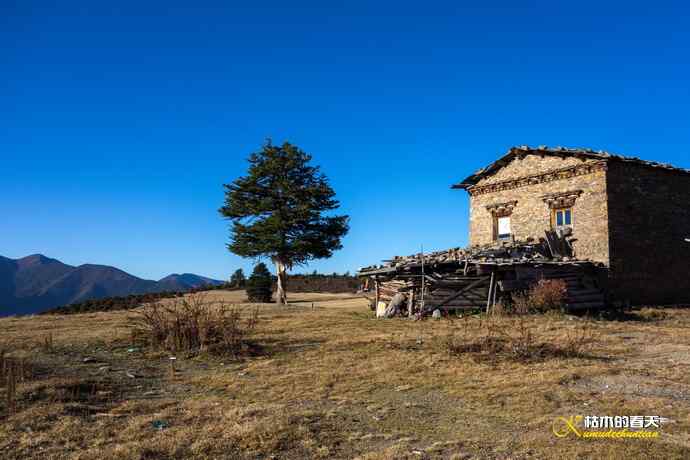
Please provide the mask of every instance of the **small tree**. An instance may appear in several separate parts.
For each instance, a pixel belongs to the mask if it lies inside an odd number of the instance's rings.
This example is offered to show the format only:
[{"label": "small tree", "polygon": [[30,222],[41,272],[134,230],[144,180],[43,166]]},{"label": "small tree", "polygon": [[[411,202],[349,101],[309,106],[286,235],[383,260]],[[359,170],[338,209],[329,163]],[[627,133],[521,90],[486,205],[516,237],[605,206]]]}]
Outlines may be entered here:
[{"label": "small tree", "polygon": [[232,222],[228,250],[240,256],[254,258],[268,257],[275,263],[277,274],[277,296],[280,303],[287,304],[285,291],[286,271],[314,259],[328,258],[337,250],[342,248],[341,239],[348,231],[348,216],[327,216],[326,212],[338,209],[339,203],[335,198],[335,193],[317,166],[310,166],[311,156],[287,142],[280,146],[273,146],[269,140],[260,152],[250,155],[248,175],[225,185],[225,204],[218,212]]},{"label": "small tree", "polygon": [[230,279],[230,287],[236,288],[240,288],[245,286],[246,280],[243,270],[239,267],[232,275]]},{"label": "small tree", "polygon": [[273,278],[270,272],[264,263],[260,263],[255,266],[251,275],[246,283],[246,290],[249,302],[266,303],[271,302]]}]

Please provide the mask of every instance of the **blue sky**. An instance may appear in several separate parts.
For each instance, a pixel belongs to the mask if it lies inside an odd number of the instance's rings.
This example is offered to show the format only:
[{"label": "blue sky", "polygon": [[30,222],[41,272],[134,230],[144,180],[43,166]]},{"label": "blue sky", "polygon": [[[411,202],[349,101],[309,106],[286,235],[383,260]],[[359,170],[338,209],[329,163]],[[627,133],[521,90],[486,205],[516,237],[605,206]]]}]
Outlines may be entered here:
[{"label": "blue sky", "polygon": [[448,187],[517,144],[584,146],[690,167],[690,8],[680,2],[382,2],[158,2],[24,2],[4,0],[0,6],[0,254],[13,258],[39,252],[75,265],[90,262],[114,265],[143,278],[159,278],[171,272],[191,272],[224,279],[237,267],[251,268],[251,263],[226,252],[227,224],[216,214],[223,201],[223,184],[246,172],[246,157],[269,136],[276,142],[291,141],[311,153],[331,181],[352,224],[342,250],[329,260],[316,262],[303,270],[349,271],[394,255],[467,244],[467,195]]}]

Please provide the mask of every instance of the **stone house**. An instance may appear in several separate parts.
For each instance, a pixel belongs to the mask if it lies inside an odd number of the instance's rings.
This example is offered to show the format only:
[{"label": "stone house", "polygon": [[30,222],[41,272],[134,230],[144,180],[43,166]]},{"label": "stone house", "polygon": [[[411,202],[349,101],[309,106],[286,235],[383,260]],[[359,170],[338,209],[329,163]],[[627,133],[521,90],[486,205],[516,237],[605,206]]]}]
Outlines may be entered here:
[{"label": "stone house", "polygon": [[610,299],[634,305],[690,303],[690,244],[684,240],[690,236],[690,171],[663,164],[586,149],[576,149],[520,146],[512,148],[501,158],[452,187],[466,190],[470,196],[470,244],[474,246],[513,240],[540,239],[548,228],[571,232],[576,258],[604,263]]}]

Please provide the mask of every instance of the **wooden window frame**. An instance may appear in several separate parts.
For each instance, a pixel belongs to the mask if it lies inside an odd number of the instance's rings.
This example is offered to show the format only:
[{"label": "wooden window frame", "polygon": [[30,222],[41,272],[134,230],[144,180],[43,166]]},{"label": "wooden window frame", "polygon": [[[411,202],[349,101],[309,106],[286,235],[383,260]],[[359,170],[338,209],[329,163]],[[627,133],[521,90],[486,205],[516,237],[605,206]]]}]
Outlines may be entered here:
[{"label": "wooden window frame", "polygon": [[[517,200],[500,203],[494,203],[486,206],[486,209],[490,212],[492,220],[492,240],[495,242],[510,241],[514,238],[514,234],[512,218],[513,211],[517,204]],[[510,227],[510,232],[507,236],[499,237],[498,230],[499,232],[499,227],[498,222],[500,218],[506,218],[506,217],[510,219],[509,223]]]},{"label": "wooden window frame", "polygon": [[[551,208],[551,225],[552,229],[569,229],[574,230],[574,206],[564,206],[564,207]],[[558,214],[563,212],[563,225],[557,225],[558,219]],[[570,223],[566,224],[565,214],[566,210],[570,212]]]},{"label": "wooden window frame", "polygon": [[[511,241],[514,235],[512,223],[512,213],[506,213],[504,214],[493,214],[493,241],[498,242],[507,241]],[[499,235],[499,219],[505,218],[509,219],[510,233],[503,235]]]}]

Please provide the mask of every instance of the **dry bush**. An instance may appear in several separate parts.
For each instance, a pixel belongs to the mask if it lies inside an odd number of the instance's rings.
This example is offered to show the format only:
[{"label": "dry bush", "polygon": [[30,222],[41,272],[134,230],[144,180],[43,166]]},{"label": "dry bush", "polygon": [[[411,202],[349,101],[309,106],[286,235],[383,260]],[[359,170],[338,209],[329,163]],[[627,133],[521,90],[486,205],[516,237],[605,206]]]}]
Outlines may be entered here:
[{"label": "dry bush", "polygon": [[165,302],[158,302],[144,306],[140,313],[131,318],[133,339],[144,343],[158,349],[163,349],[174,353],[179,352],[201,353],[206,352],[218,355],[230,355],[236,358],[251,351],[256,347],[248,340],[254,332],[258,321],[258,307],[245,317],[238,307],[221,302],[206,302],[204,296],[198,294]]},{"label": "dry bush", "polygon": [[638,312],[638,317],[643,321],[653,322],[654,321],[660,321],[664,320],[668,318],[668,314],[665,312],[657,309],[647,308],[643,308]]},{"label": "dry bush", "polygon": [[34,379],[33,363],[24,357],[8,356],[14,351],[12,347],[6,344],[0,344],[0,389],[4,389],[4,407],[0,403],[0,413],[4,412],[9,415],[17,412],[17,395],[19,382],[23,383]]},{"label": "dry bush", "polygon": [[496,362],[500,360],[507,360],[525,363],[543,361],[554,358],[586,358],[595,340],[594,332],[586,322],[574,331],[551,337],[541,337],[530,327],[525,319],[521,317],[516,320],[510,321],[498,321],[490,319],[471,323],[465,322],[462,332],[456,331],[448,335],[444,341],[444,347],[448,353],[455,356],[469,354],[475,362]]},{"label": "dry bush", "polygon": [[532,308],[538,312],[545,312],[555,310],[559,310],[563,308],[567,293],[567,286],[564,280],[550,279],[541,279],[529,290],[528,295],[531,302]]},{"label": "dry bush", "polygon": [[520,293],[516,293],[512,295],[511,302],[507,304],[499,303],[494,308],[493,313],[497,315],[525,315],[531,313],[544,313],[556,311],[561,311],[565,305],[567,293],[567,285],[563,280],[541,279],[527,291]]}]

